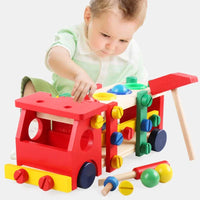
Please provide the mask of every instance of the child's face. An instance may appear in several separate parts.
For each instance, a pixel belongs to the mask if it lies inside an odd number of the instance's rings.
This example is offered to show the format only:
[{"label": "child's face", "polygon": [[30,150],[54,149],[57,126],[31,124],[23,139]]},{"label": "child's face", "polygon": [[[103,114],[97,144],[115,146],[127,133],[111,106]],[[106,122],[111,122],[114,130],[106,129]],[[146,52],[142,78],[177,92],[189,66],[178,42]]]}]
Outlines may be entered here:
[{"label": "child's face", "polygon": [[87,27],[87,35],[88,43],[91,49],[95,52],[97,56],[101,57],[105,57],[109,56],[118,55],[124,52],[133,36],[133,35],[139,27],[139,25],[136,21],[132,20],[127,20],[123,19],[119,11],[112,11],[106,12],[102,14],[98,17],[93,17],[92,18],[91,13],[86,13],[86,12],[90,12],[90,8],[86,8],[85,14],[85,20]]}]

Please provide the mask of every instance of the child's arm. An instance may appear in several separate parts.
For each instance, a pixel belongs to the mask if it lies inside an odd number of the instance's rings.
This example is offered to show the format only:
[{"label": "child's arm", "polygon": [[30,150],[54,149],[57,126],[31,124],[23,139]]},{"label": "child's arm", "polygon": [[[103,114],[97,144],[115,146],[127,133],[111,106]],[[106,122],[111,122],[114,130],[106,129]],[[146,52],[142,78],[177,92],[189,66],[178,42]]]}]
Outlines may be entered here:
[{"label": "child's arm", "polygon": [[89,90],[89,96],[91,97],[95,91],[96,89],[96,85],[94,82],[88,75],[85,71],[74,62],[72,60],[68,51],[64,48],[60,46],[54,46],[50,51],[48,55],[48,59],[47,61],[50,68],[53,71],[60,76],[71,80],[75,82],[71,95],[74,96],[75,101],[81,102],[87,94]]}]

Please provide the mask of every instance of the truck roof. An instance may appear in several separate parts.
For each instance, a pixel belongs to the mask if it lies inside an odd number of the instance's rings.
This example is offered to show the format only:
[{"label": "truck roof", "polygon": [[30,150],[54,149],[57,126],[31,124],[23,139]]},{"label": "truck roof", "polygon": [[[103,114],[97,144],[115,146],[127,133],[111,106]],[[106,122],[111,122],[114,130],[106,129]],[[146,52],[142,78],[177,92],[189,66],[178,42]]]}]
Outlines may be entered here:
[{"label": "truck roof", "polygon": [[58,116],[64,117],[71,118],[75,120],[81,120],[86,119],[99,113],[106,110],[107,106],[106,104],[98,102],[90,101],[84,101],[80,103],[74,101],[73,98],[69,97],[62,97],[56,98],[51,96],[51,94],[42,92],[38,92],[31,95],[15,100],[15,106],[24,109],[39,112],[45,113]]}]

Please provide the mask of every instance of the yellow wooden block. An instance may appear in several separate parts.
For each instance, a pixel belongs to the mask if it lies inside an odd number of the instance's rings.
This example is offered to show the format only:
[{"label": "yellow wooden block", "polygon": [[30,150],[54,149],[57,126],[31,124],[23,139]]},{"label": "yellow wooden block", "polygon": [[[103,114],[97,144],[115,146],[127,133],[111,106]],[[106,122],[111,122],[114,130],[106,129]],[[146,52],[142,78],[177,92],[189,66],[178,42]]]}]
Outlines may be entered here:
[{"label": "yellow wooden block", "polygon": [[20,169],[24,169],[28,172],[29,176],[29,178],[27,182],[26,183],[38,186],[39,179],[43,176],[49,175],[54,181],[54,185],[53,189],[64,192],[68,192],[72,191],[72,179],[71,177],[58,174],[52,173],[53,172],[44,171],[36,169],[25,167],[15,165],[11,164],[6,164],[5,167],[5,178],[9,179],[14,180],[14,174],[16,170]]},{"label": "yellow wooden block", "polygon": [[[134,130],[135,130],[136,124],[136,118],[132,118],[134,119],[131,119],[119,124],[118,127],[118,132],[120,132],[127,127],[129,127],[133,129]],[[158,115],[159,113],[160,112],[156,110],[152,110],[154,111],[151,111],[147,113],[147,119],[148,119],[154,114]]]}]

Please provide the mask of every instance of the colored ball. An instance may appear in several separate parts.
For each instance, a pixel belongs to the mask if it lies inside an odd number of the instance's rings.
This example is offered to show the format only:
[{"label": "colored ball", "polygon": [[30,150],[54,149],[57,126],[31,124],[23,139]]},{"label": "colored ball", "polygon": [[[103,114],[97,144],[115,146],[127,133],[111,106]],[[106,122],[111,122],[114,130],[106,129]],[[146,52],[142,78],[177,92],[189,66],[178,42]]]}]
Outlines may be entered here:
[{"label": "colored ball", "polygon": [[134,188],[132,183],[128,181],[124,180],[126,181],[122,181],[119,185],[119,192],[124,195],[129,195],[133,192]]},{"label": "colored ball", "polygon": [[171,180],[173,175],[173,171],[171,167],[167,164],[163,164],[165,163],[159,165],[154,169],[159,173],[160,177],[160,181],[161,183],[165,183]]},{"label": "colored ball", "polygon": [[159,183],[160,179],[159,173],[156,170],[152,169],[149,168],[149,169],[144,170],[141,175],[141,180],[143,184],[144,186],[145,184],[145,186],[150,188],[155,186]]}]

